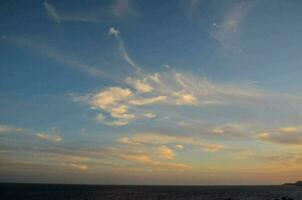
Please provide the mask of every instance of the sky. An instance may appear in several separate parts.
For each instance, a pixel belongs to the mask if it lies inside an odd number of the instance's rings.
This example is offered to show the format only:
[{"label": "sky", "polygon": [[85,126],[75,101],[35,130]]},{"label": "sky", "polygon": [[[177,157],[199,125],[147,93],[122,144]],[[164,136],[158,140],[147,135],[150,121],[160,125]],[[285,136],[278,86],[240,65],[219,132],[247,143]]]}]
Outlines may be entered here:
[{"label": "sky", "polygon": [[85,184],[234,185],[277,184],[299,180],[302,175],[302,98],[301,81],[302,23],[301,1],[267,0],[168,0],[164,1],[122,0],[85,1],[35,0],[22,1],[6,0],[0,2],[0,182],[70,183]]}]

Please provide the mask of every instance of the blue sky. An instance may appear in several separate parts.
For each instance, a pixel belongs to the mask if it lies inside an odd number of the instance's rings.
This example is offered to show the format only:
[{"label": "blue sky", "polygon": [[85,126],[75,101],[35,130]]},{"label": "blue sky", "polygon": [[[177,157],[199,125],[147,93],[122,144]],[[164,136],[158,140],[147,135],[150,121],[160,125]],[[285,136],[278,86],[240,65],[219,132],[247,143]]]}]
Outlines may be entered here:
[{"label": "blue sky", "polygon": [[271,184],[295,180],[301,167],[301,146],[302,142],[301,61],[300,54],[302,47],[300,1],[218,0],[145,1],[139,0],[77,1],[8,1],[0,2],[0,143],[1,181],[124,184]]}]

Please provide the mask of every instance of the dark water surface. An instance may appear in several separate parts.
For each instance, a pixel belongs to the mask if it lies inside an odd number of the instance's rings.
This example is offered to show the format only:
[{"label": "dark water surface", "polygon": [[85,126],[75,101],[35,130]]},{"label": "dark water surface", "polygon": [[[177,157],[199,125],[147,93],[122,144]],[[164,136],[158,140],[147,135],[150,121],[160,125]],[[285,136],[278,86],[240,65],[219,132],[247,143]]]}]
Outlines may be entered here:
[{"label": "dark water surface", "polygon": [[281,199],[281,197],[290,197],[296,200],[302,200],[302,187],[294,186],[112,186],[90,185],[68,185],[46,184],[0,184],[0,200],[12,200],[16,199],[21,200],[36,200],[40,199],[55,200],[135,200],[182,200],[186,199],[191,200],[225,200],[229,198],[233,200],[274,200],[277,198]]}]

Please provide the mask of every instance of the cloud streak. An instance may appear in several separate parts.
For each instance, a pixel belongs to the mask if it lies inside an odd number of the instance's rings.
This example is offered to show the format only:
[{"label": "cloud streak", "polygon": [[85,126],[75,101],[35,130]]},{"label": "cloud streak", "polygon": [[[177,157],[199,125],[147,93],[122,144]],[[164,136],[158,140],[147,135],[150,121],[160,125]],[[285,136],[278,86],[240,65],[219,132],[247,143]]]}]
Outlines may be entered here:
[{"label": "cloud streak", "polygon": [[116,1],[111,1],[112,3],[108,5],[102,5],[102,7],[93,5],[94,7],[87,10],[83,10],[69,11],[68,9],[63,11],[61,10],[59,13],[58,9],[47,1],[43,2],[46,13],[55,23],[59,25],[63,22],[70,22],[93,23],[97,23],[105,21],[116,20],[121,20],[127,17],[133,17],[137,16],[137,12],[134,8],[133,4],[131,0],[114,0]]},{"label": "cloud streak", "polygon": [[44,5],[46,12],[50,18],[54,20],[56,24],[59,24],[57,25],[61,24],[61,20],[59,15],[56,10],[55,7],[54,7],[46,1],[44,1]]},{"label": "cloud streak", "polygon": [[63,140],[62,137],[56,135],[52,135],[45,133],[37,133],[36,136],[40,139],[49,141],[54,142],[61,142]]},{"label": "cloud streak", "polygon": [[129,55],[124,44],[124,42],[121,36],[120,35],[120,31],[113,27],[110,27],[108,33],[109,35],[113,35],[116,39],[118,43],[119,50],[124,60],[135,70],[137,71],[135,72],[140,72],[141,70],[141,69],[133,60]]},{"label": "cloud streak", "polygon": [[253,1],[238,0],[240,1],[235,1],[227,11],[224,17],[218,24],[216,23],[213,24],[213,29],[214,29],[210,34],[224,49],[229,50],[236,51],[240,53],[243,51],[239,48],[234,46],[232,43],[233,38],[235,33],[239,31],[239,27],[242,22],[250,10],[253,6]]},{"label": "cloud streak", "polygon": [[170,135],[158,133],[142,133],[140,134],[135,134],[130,137],[124,137],[119,139],[118,142],[122,144],[129,145],[152,145],[159,146],[159,152],[161,152],[162,157],[170,158],[174,158],[174,154],[171,149],[166,146],[167,145],[178,145],[177,149],[183,149],[185,145],[195,146],[206,152],[217,152],[227,150],[228,148],[221,144],[215,144],[204,141],[197,138],[195,138],[187,136],[180,136]]},{"label": "cloud streak", "polygon": [[51,59],[63,65],[79,71],[94,77],[99,78],[104,78],[119,82],[121,81],[117,79],[116,78],[100,69],[82,62],[77,58],[73,56],[66,55],[66,53],[62,52],[59,50],[53,47],[49,46],[30,38],[22,37],[6,37],[4,40],[21,47],[25,47]]},{"label": "cloud streak", "polygon": [[287,145],[302,145],[302,128],[298,126],[297,127],[293,127],[289,126],[287,127],[283,127],[276,129],[269,130],[261,132],[256,135],[256,138],[259,140],[273,143]]}]

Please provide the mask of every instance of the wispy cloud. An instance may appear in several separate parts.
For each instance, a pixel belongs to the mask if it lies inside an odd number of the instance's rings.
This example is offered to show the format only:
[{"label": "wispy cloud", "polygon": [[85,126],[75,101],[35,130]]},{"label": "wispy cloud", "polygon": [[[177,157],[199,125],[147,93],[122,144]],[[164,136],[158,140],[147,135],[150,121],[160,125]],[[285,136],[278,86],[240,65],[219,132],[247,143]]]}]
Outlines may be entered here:
[{"label": "wispy cloud", "polygon": [[[59,143],[57,138],[50,136],[54,134],[46,133],[41,134],[32,132],[34,133],[25,135],[27,137],[9,137],[9,135],[1,135],[0,142],[0,158],[3,164],[1,169],[7,170],[13,161],[14,163],[27,164],[25,167],[37,172],[37,168],[42,164],[54,170],[63,170],[67,173],[71,173],[74,171],[79,171],[83,172],[88,171],[97,174],[100,168],[107,168],[116,170],[122,168],[123,170],[130,169],[150,169],[158,171],[167,170],[175,170],[175,171],[192,169],[192,165],[179,162],[175,162],[173,159],[174,157],[173,150],[163,145],[158,149],[146,148],[140,146],[129,148],[119,144],[110,144],[109,147],[91,147],[83,145],[79,146],[70,145],[66,142]],[[9,156],[7,153],[1,153],[2,151],[9,152]],[[50,143],[41,141],[54,141]],[[2,137],[7,138],[4,141]],[[39,139],[36,141],[32,139]]]},{"label": "wispy cloud", "polygon": [[6,37],[4,40],[20,47],[24,47],[35,52],[47,57],[63,65],[71,68],[85,73],[91,76],[99,78],[105,78],[116,81],[120,81],[114,77],[100,69],[96,67],[92,66],[89,65],[83,62],[78,58],[74,56],[69,55],[55,48],[33,39],[28,37]]},{"label": "wispy cloud", "polygon": [[109,35],[113,35],[117,40],[120,52],[125,61],[131,66],[138,72],[142,71],[141,70],[141,69],[134,61],[129,55],[124,44],[124,42],[121,36],[120,35],[120,31],[113,27],[110,27],[109,31],[108,32]]},{"label": "wispy cloud", "polygon": [[213,30],[210,34],[221,46],[227,50],[237,51],[237,52],[241,53],[242,49],[239,47],[235,47],[232,43],[233,38],[235,33],[239,31],[239,27],[242,22],[254,4],[254,2],[252,1],[238,0],[240,1],[234,1],[231,6],[226,12],[225,16],[224,17],[221,21],[217,23],[213,23]]},{"label": "wispy cloud", "polygon": [[53,129],[49,129],[49,133],[45,132],[38,132],[38,133],[32,130],[26,128],[22,128],[13,126],[5,125],[1,124],[3,125],[0,125],[0,134],[6,134],[11,135],[9,134],[21,135],[30,138],[34,138],[47,141],[56,142],[60,142],[64,139],[61,136],[51,133]]},{"label": "wispy cloud", "polygon": [[9,133],[18,132],[25,130],[22,128],[18,128],[13,126],[5,125],[1,125],[0,123],[0,134],[5,134]]},{"label": "wispy cloud", "polygon": [[116,0],[112,1],[107,5],[95,5],[89,9],[84,9],[74,10],[70,11],[68,8],[63,10],[57,9],[54,5],[47,1],[44,1],[44,7],[47,15],[57,24],[62,24],[62,22],[71,22],[94,23],[98,23],[104,21],[117,20],[121,20],[128,17],[134,17],[138,16],[138,11],[134,7],[132,0]]},{"label": "wispy cloud", "polygon": [[182,149],[186,145],[195,146],[199,148],[204,151],[211,152],[216,152],[221,151],[229,149],[227,148],[221,144],[214,144],[197,138],[186,136],[169,135],[165,134],[157,133],[143,133],[139,134],[136,134],[129,137],[120,138],[118,141],[119,143],[127,145],[154,145],[158,146],[159,144],[159,151],[162,150],[163,155],[165,152],[171,156],[166,155],[166,157],[174,158],[174,153],[168,149],[166,145],[178,145],[178,147],[176,148]]},{"label": "wispy cloud", "polygon": [[69,169],[73,169],[82,171],[86,171],[88,170],[88,166],[83,164],[69,163],[62,163],[60,164],[64,167],[67,167]]},{"label": "wispy cloud", "polygon": [[158,115],[153,111],[144,111],[144,108],[151,105],[158,106],[170,105],[175,106],[194,106],[199,107],[220,105],[227,105],[237,103],[259,103],[264,100],[264,95],[263,91],[257,89],[247,85],[247,86],[242,85],[238,86],[234,84],[217,84],[209,81],[204,77],[200,77],[195,75],[185,74],[171,70],[166,72],[151,74],[143,74],[135,77],[142,77],[140,78],[136,78],[128,77],[124,82],[132,88],[118,86],[106,88],[100,91],[86,94],[87,95],[79,96],[74,98],[75,101],[81,101],[89,105],[94,109],[98,109],[110,115],[111,119],[118,119],[114,123],[106,121],[107,116],[100,114],[98,117],[98,121],[108,125],[126,125],[138,119],[148,118],[152,118],[148,113],[152,113],[152,115]]},{"label": "wispy cloud", "polygon": [[264,141],[278,144],[291,145],[302,145],[302,128],[299,126],[286,126],[288,127],[283,127],[275,129],[265,130],[257,134],[256,137],[258,139]]},{"label": "wispy cloud", "polygon": [[[108,153],[112,156],[123,160],[132,162],[150,167],[154,170],[177,170],[175,171],[182,170],[187,170],[192,168],[192,166],[188,164],[171,162],[161,161],[158,159],[156,159],[156,156],[151,154],[150,152],[136,152],[126,151],[126,152],[121,149],[116,149]],[[162,158],[167,159],[169,160],[173,158],[172,153],[167,150],[169,148],[165,148],[162,146],[161,152],[158,158]]]},{"label": "wispy cloud", "polygon": [[46,1],[44,1],[44,5],[46,12],[52,20],[53,19],[57,24],[61,24],[61,20],[59,15],[56,10],[55,7],[54,7]]},{"label": "wispy cloud", "polygon": [[37,133],[36,136],[40,139],[41,139],[53,142],[60,142],[62,141],[62,137],[61,137],[57,135],[53,135],[45,133]]}]

